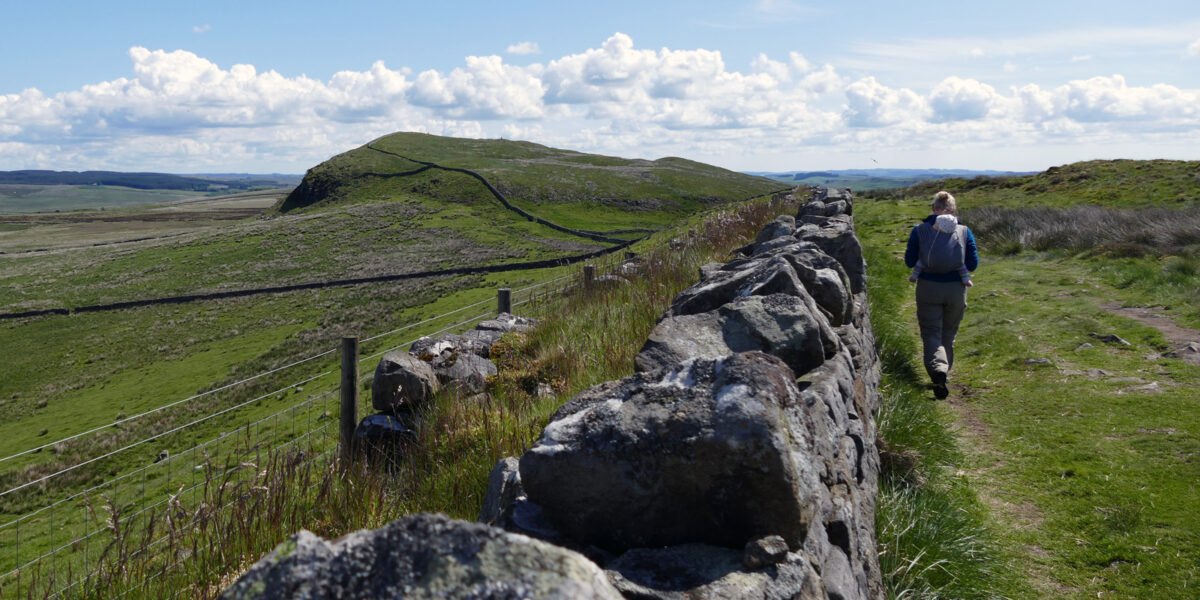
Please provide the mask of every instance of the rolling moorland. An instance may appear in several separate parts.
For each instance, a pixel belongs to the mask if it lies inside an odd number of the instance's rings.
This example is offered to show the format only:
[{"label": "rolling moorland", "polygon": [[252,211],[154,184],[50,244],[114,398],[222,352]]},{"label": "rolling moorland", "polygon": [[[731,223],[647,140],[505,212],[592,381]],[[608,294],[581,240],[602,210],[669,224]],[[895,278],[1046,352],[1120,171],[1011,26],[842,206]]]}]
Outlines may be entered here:
[{"label": "rolling moorland", "polygon": [[[881,431],[887,443],[879,520],[881,563],[891,597],[1019,598],[1193,597],[1200,554],[1200,510],[1189,490],[1198,473],[1195,391],[1200,375],[1176,337],[1200,326],[1197,214],[1200,170],[1198,163],[1113,161],[1068,165],[1029,177],[952,179],[860,196],[854,216],[867,253],[873,320],[887,368]],[[539,226],[521,218],[506,223],[495,199],[463,173],[423,168],[421,161],[480,172],[519,207],[568,227],[609,232],[645,228],[665,230],[635,248],[647,251],[692,223],[702,235],[735,229],[730,218],[705,227],[690,218],[725,199],[714,191],[689,191],[689,172],[738,200],[734,176],[675,159],[629,163],[525,145],[396,135],[335,158],[310,172],[323,195],[308,191],[280,203],[270,219],[212,221],[180,236],[108,246],[64,248],[3,257],[44,261],[24,265],[26,275],[81,254],[88,260],[7,289],[8,310],[77,305],[151,294],[299,281],[299,276],[252,265],[264,257],[313,265],[312,273],[337,274],[356,265],[338,257],[348,243],[387,246],[399,265],[419,266],[415,244],[435,250],[448,234],[468,237],[472,247],[515,240],[524,251],[481,256],[483,261],[525,260],[603,247],[603,243]],[[0,384],[1,410],[27,421],[2,437],[31,436],[94,413],[103,424],[115,407],[146,406],[278,365],[334,343],[342,332],[379,331],[493,296],[495,287],[548,280],[562,271],[443,278],[413,286],[404,282],[2,323],[6,356],[48,351]],[[623,374],[652,322],[677,287],[689,285],[705,256],[689,251],[671,283],[655,280],[554,312],[533,337],[515,342],[501,360],[512,373],[492,389],[500,404],[520,406],[518,422],[500,426],[461,407],[444,404],[430,426],[426,457],[414,457],[408,474],[421,482],[401,492],[380,478],[304,480],[327,495],[379,497],[377,504],[340,500],[341,516],[313,513],[313,521],[280,521],[245,534],[279,539],[301,525],[330,537],[354,528],[377,525],[409,510],[439,510],[472,519],[494,457],[519,451],[556,405],[587,384]],[[908,273],[898,261],[909,227],[927,212],[929,196],[943,186],[958,196],[963,219],[976,231],[984,257],[963,329],[950,402],[933,403],[918,368]],[[211,582],[274,545],[236,545],[246,518],[207,534],[244,551],[171,580],[212,594]],[[399,224],[411,213],[440,230],[416,241],[393,233],[352,234],[369,222]],[[116,290],[102,296],[85,290],[108,280],[72,283],[75,277],[117,259],[108,272]],[[6,519],[65,491],[51,489],[5,501]],[[557,397],[533,401],[521,392],[530,377],[554,381]],[[27,472],[39,462],[72,459],[69,445],[15,461]],[[152,460],[159,444],[122,464],[107,464],[91,478]],[[155,278],[152,255],[166,249],[171,277]],[[712,258],[737,245],[736,237],[724,237],[706,251]],[[42,290],[42,301],[14,297],[22,284]],[[207,288],[168,284],[179,277],[214,282]],[[621,188],[628,183],[659,186],[641,196]],[[264,488],[301,489],[281,475]],[[264,248],[234,252],[247,237]],[[581,163],[595,182],[571,177]],[[655,164],[688,173],[654,174]],[[1167,334],[1158,319],[1185,327]],[[1112,333],[1131,345],[1099,341]],[[48,290],[76,291],[47,300]],[[70,367],[49,373],[45,363]],[[227,283],[211,270],[231,273]],[[15,331],[25,342],[9,345]]]},{"label": "rolling moorland", "polygon": [[196,201],[215,196],[250,191],[286,193],[300,182],[299,176],[281,175],[254,176],[235,174],[185,176],[155,173],[125,173],[98,171],[76,172],[42,171],[0,171],[0,215],[19,213],[41,213],[122,208],[173,202]]},{"label": "rolling moorland", "polygon": [[750,172],[750,174],[764,176],[789,185],[806,185],[830,188],[849,188],[856,192],[862,192],[870,190],[903,188],[925,182],[953,178],[968,179],[981,176],[988,177],[1013,177],[1034,174],[1018,172],[939,169],[859,169],[787,172]]},{"label": "rolling moorland", "polygon": [[[142,299],[563,258],[610,248],[669,225],[685,223],[699,211],[781,190],[777,183],[681,160],[628,161],[511,142],[458,140],[400,133],[371,143],[389,154],[364,146],[314,168],[302,189],[264,210],[265,196],[237,196],[117,211],[12,217],[0,238],[0,311],[10,313],[116,303]],[[562,277],[566,266],[490,274],[446,275],[218,300],[3,320],[0,351],[11,358],[0,377],[1,456],[18,455],[2,464],[0,479],[7,490],[272,390],[337,367],[335,354],[226,391],[221,386],[335,348],[343,335],[369,336],[420,322],[420,326],[364,343],[363,356],[456,323],[472,313],[433,317],[494,299],[496,287],[519,287]],[[337,384],[335,373],[251,406],[247,410],[174,433],[0,499],[5,522],[111,478],[276,411],[290,398],[311,398]],[[503,207],[484,185],[462,172],[433,169],[409,173],[423,166],[393,154],[482,173],[518,207],[570,227],[593,230],[606,241],[546,227]],[[110,490],[115,502],[169,492],[196,463],[152,476],[152,494]],[[279,433],[281,440],[329,415],[327,398],[290,415],[292,431]],[[2,559],[14,565],[61,543],[57,538],[37,539],[26,524],[20,555]],[[212,394],[136,420],[129,417],[207,390]],[[56,527],[67,532],[86,529],[88,517],[60,517]],[[62,443],[51,443],[98,427],[98,433]],[[317,198],[311,189],[326,185],[331,193]],[[137,507],[125,505],[117,510],[132,515]]]}]

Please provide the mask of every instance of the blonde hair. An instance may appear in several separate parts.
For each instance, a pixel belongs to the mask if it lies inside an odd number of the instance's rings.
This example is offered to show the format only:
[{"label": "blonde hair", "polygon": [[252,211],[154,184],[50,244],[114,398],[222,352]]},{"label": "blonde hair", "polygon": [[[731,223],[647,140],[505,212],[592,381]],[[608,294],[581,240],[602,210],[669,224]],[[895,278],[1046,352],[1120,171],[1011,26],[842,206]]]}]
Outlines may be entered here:
[{"label": "blonde hair", "polygon": [[941,210],[947,211],[952,213],[956,211],[956,202],[954,196],[946,191],[939,191],[934,197],[932,203],[932,210],[936,211]]}]

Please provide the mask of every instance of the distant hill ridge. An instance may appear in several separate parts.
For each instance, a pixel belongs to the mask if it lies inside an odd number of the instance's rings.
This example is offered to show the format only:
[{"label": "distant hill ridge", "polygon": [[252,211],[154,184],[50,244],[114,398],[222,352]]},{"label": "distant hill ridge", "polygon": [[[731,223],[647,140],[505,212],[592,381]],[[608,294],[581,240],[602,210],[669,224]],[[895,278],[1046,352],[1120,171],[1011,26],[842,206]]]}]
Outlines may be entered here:
[{"label": "distant hill ridge", "polygon": [[309,170],[301,184],[279,206],[280,213],[333,203],[376,201],[380,198],[414,194],[450,202],[489,201],[491,194],[477,182],[445,171],[469,171],[485,179],[497,192],[537,214],[556,206],[584,204],[651,213],[669,213],[680,216],[714,203],[742,199],[781,189],[779,182],[675,157],[652,160],[619,158],[553,148],[529,142],[498,139],[463,139],[404,132],[389,135],[332,158]]},{"label": "distant hill ridge", "polygon": [[1162,205],[1167,200],[1180,207],[1200,204],[1200,161],[1118,159],[1085,161],[1052,167],[1041,173],[1019,176],[946,177],[917,183],[902,189],[873,191],[869,195],[875,198],[929,197],[943,188],[962,197],[969,205],[1024,206],[1037,196],[1039,203],[1060,206],[1091,204],[1120,207]]},{"label": "distant hill ridge", "polygon": [[136,189],[146,189],[208,191],[224,189],[248,189],[256,187],[284,187],[290,176],[255,176],[214,178],[149,172],[86,171],[17,170],[13,171],[0,171],[0,184],[45,185],[94,185],[126,187]]}]

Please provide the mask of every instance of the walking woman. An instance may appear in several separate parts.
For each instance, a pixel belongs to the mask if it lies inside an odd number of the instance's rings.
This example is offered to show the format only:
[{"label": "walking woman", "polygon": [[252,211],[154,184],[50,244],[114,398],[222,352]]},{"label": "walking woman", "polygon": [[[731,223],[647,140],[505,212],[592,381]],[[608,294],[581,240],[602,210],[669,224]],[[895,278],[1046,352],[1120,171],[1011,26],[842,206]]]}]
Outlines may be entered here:
[{"label": "walking woman", "polygon": [[979,260],[975,240],[969,228],[960,224],[956,216],[956,202],[954,197],[946,191],[940,191],[934,196],[930,215],[911,231],[905,255],[905,264],[914,270],[910,281],[916,280],[917,317],[923,348],[923,361],[937,399],[948,397],[948,376],[954,360],[954,341],[967,304],[967,288],[973,285],[968,274],[976,269]]}]

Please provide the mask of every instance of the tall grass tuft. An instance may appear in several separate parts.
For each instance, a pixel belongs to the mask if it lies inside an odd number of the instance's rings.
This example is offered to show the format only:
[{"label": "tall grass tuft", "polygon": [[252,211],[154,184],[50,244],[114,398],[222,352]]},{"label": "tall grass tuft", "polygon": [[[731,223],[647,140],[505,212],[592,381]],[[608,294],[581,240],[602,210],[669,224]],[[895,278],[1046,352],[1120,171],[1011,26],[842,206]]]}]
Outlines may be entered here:
[{"label": "tall grass tuft", "polygon": [[963,211],[963,219],[970,223],[983,247],[994,250],[1015,247],[1038,251],[1064,250],[1074,252],[1098,250],[1102,252],[1107,248],[1127,253],[1130,245],[1141,248],[1143,253],[1174,254],[1200,243],[1200,208],[1173,209],[1151,208],[1132,210],[1090,206],[1055,208],[1033,206],[1025,208],[1005,208],[989,207],[973,208]]}]

